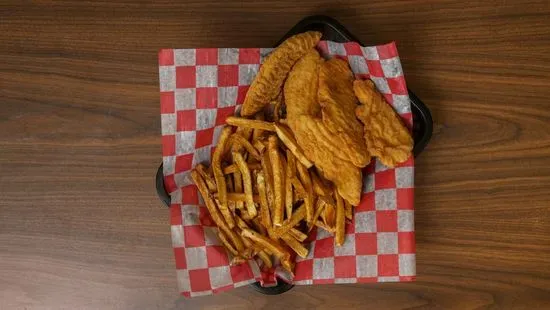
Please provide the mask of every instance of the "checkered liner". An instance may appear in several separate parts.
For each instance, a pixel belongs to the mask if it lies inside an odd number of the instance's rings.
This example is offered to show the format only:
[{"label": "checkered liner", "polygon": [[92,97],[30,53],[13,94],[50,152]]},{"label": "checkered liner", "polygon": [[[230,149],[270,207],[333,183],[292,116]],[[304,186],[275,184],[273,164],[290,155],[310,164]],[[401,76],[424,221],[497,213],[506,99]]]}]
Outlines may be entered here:
[{"label": "checkered liner", "polygon": [[[356,208],[353,221],[347,224],[345,245],[335,248],[333,237],[322,229],[315,230],[310,237],[310,251],[307,258],[297,260],[294,279],[288,279],[286,274],[277,270],[261,271],[254,260],[239,266],[230,266],[227,253],[218,241],[215,233],[216,229],[190,177],[190,170],[198,163],[208,163],[226,118],[238,112],[250,84],[264,58],[273,49],[253,48],[202,48],[198,49],[164,49],[159,52],[159,67],[162,133],[162,145],[165,187],[171,194],[171,228],[178,282],[181,294],[188,297],[212,294],[257,281],[272,285],[276,274],[295,284],[354,283],[398,281],[412,281],[415,277],[414,202],[414,163],[412,157],[395,169],[388,169],[375,160],[366,168],[362,200]],[[341,43],[322,41],[317,47],[325,57],[340,57],[348,60],[352,69],[358,78],[370,78],[408,126],[413,127],[410,103],[400,61],[394,43],[372,47],[362,47],[353,42]]]}]

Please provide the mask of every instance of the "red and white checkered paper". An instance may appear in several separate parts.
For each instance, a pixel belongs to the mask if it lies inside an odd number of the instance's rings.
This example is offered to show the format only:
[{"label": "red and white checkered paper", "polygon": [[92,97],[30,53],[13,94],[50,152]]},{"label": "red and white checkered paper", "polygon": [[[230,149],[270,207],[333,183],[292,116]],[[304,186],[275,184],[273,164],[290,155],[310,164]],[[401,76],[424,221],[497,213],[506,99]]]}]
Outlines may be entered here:
[{"label": "red and white checkered paper", "polygon": [[[345,245],[335,248],[333,236],[321,229],[314,230],[309,239],[309,256],[304,259],[297,257],[294,279],[288,278],[288,274],[279,269],[262,271],[254,260],[239,266],[230,266],[228,255],[217,239],[216,229],[190,176],[190,170],[198,163],[209,163],[217,140],[227,117],[238,112],[249,86],[265,56],[271,52],[272,48],[202,48],[198,49],[164,49],[159,52],[159,67],[162,131],[162,144],[165,185],[171,196],[171,230],[179,288],[182,295],[189,297],[212,294],[258,281],[267,285],[273,283],[275,275],[299,285],[334,283],[349,283],[411,281],[415,279],[414,196],[414,163],[412,157],[395,169],[388,169],[375,160],[365,169],[363,193],[360,205],[356,207],[353,221],[347,225]],[[371,47],[362,47],[356,43],[337,43],[323,40],[317,47],[326,58],[337,57],[346,58],[357,77],[372,79],[381,93],[400,115],[408,126],[412,128],[412,117],[409,97],[395,43]]]}]

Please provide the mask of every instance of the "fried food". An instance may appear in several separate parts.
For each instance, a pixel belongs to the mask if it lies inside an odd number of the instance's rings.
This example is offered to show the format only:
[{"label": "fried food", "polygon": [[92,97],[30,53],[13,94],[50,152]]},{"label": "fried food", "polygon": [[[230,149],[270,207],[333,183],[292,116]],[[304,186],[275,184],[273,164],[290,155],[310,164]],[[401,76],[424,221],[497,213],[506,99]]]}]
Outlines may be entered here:
[{"label": "fried food", "polygon": [[208,190],[207,186],[204,181],[200,175],[196,170],[192,170],[191,176],[205,202],[207,208],[213,221],[231,240],[237,251],[241,251],[244,249],[244,245],[238,237],[233,230],[231,230],[224,220],[219,211],[213,199],[212,200],[212,195]]},{"label": "fried food", "polygon": [[320,116],[321,108],[318,101],[319,65],[324,61],[315,49],[312,49],[296,63],[289,74],[284,86],[284,94],[286,106],[287,119],[291,121],[302,115]]},{"label": "fried food", "polygon": [[364,123],[364,137],[367,147],[372,155],[376,156],[382,163],[388,167],[393,167],[398,164],[407,160],[410,156],[413,148],[414,142],[408,130],[403,124],[399,116],[385,100],[382,94],[377,91],[373,82],[369,80],[356,80],[353,85],[355,94],[360,101],[361,105],[356,108],[356,116]]},{"label": "fried food", "polygon": [[304,203],[306,210],[306,221],[310,227],[312,225],[314,212],[313,199],[313,186],[311,180],[310,174],[306,167],[300,164],[297,164],[297,169],[299,177],[301,182],[304,186],[306,195],[304,199]]},{"label": "fried food", "polygon": [[[320,38],[320,33],[310,32],[293,37],[286,41],[267,58],[252,84],[241,110],[242,117],[229,117],[226,122],[230,125],[223,129],[213,157],[210,170],[200,163],[193,169],[191,175],[201,194],[214,222],[219,228],[218,236],[222,244],[232,256],[231,263],[243,263],[254,257],[263,269],[281,266],[292,273],[294,254],[303,258],[308,256],[307,234],[300,230],[307,224],[308,233],[316,226],[334,234],[336,246],[344,245],[346,220],[353,220],[353,206],[359,204],[362,187],[362,168],[369,162],[372,155],[379,157],[385,165],[393,165],[408,158],[412,148],[412,139],[396,114],[377,91],[371,81],[353,81],[353,75],[346,61],[335,59],[325,61],[313,47]],[[271,256],[277,258],[274,263]]]},{"label": "fried food", "polygon": [[295,138],[290,129],[284,125],[275,123],[275,127],[276,131],[278,137],[293,154],[300,163],[309,169],[313,164],[305,155],[302,149],[298,146]]},{"label": "fried food", "polygon": [[199,173],[206,183],[208,187],[208,190],[212,192],[216,192],[217,190],[217,186],[215,181],[207,170],[203,164],[198,164],[195,168],[197,171]]},{"label": "fried food", "polygon": [[263,226],[267,228],[269,236],[271,236],[270,229],[271,231],[272,224],[269,206],[268,205],[266,185],[263,172],[260,172],[257,177],[257,181],[260,201],[260,219]]},{"label": "fried food", "polygon": [[282,222],[283,217],[284,203],[285,198],[284,189],[284,177],[285,173],[282,169],[283,166],[281,161],[280,156],[278,149],[278,141],[276,136],[270,136],[268,139],[268,145],[269,159],[271,163],[273,176],[273,191],[274,197],[273,218],[272,218],[274,226],[280,226]]},{"label": "fried food", "polygon": [[220,202],[220,210],[225,219],[229,228],[233,228],[234,224],[233,218],[231,216],[228,208],[226,196],[227,192],[226,184],[224,175],[222,169],[221,163],[224,152],[226,148],[232,130],[231,127],[224,127],[219,138],[217,146],[213,154],[212,159],[212,168],[214,176],[217,186],[218,198]]},{"label": "fried food", "polygon": [[268,122],[261,120],[254,120],[238,117],[231,116],[226,119],[227,124],[234,126],[254,129],[257,130],[261,130],[274,132],[275,128],[274,123]]},{"label": "fried food", "polygon": [[340,151],[340,155],[347,155],[345,159],[350,161],[358,167],[365,167],[370,161],[370,156],[363,139],[363,129],[361,123],[355,118],[355,110],[357,106],[357,100],[354,94],[353,87],[353,74],[348,64],[344,59],[333,58],[320,65],[319,72],[319,101],[322,111],[322,117],[323,123],[327,128],[331,134],[339,138],[343,142],[337,147]]},{"label": "fried food", "polygon": [[261,160],[261,156],[258,152],[249,141],[240,134],[236,133],[235,133],[230,136],[231,142],[233,144],[235,152],[236,151],[238,151],[244,148],[249,154],[257,160]]},{"label": "fried food", "polygon": [[336,216],[335,214],[336,220],[336,227],[335,240],[335,244],[339,246],[343,245],[345,237],[345,214],[344,203],[342,198],[340,195],[336,194]]},{"label": "fried food", "polygon": [[309,116],[303,115],[297,118],[294,134],[295,133],[298,142],[304,151],[305,155],[314,162],[324,178],[333,182],[341,196],[347,201],[353,205],[359,204],[362,185],[362,177],[360,168],[349,162],[335,156],[330,145],[331,141],[331,137],[324,134],[323,128],[324,124]]},{"label": "fried food", "polygon": [[248,238],[260,246],[269,250],[274,253],[275,256],[282,260],[290,260],[290,253],[283,248],[282,246],[266,237],[250,229],[243,229],[241,232],[241,236]]},{"label": "fried food", "polygon": [[264,108],[264,106],[274,100],[280,92],[284,82],[293,65],[319,42],[322,34],[319,32],[310,31],[295,35],[287,39],[272,52],[263,63],[257,75],[251,85],[246,95],[241,111],[241,115],[246,117],[251,116]]},{"label": "fried food", "polygon": [[243,183],[244,190],[246,197],[246,206],[248,214],[253,219],[257,214],[257,212],[253,198],[252,181],[251,175],[246,163],[242,155],[237,152],[232,152],[233,159],[239,168]]}]

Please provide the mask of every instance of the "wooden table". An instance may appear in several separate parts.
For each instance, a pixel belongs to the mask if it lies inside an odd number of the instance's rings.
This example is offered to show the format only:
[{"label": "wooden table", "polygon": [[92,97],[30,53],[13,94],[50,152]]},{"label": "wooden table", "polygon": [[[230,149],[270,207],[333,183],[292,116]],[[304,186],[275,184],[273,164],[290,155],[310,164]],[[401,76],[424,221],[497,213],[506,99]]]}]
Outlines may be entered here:
[{"label": "wooden table", "polygon": [[[130,309],[203,308],[350,308],[373,309],[422,308],[550,308],[550,6],[547,1],[481,1],[477,4],[446,1],[338,1],[265,1],[247,3],[219,1],[158,4],[65,1],[3,2],[0,11],[0,309],[51,309],[111,308]],[[270,46],[301,18],[314,14],[327,14],[339,20],[367,44],[396,40],[409,87],[431,108],[435,130],[430,144],[416,162],[417,283],[409,284],[331,285],[296,288],[280,297],[263,296],[246,287],[212,297],[191,299],[178,298],[167,211],[156,197],[153,178],[161,158],[157,50],[168,47]]]}]

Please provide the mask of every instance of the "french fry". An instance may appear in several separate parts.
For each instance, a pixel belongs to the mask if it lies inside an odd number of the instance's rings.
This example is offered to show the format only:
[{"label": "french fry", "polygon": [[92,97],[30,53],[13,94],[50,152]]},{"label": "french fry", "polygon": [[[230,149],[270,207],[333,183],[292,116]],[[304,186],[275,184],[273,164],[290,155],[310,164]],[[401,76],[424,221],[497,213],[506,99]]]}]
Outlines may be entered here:
[{"label": "french fry", "polygon": [[[240,171],[237,165],[236,164],[232,164],[223,168],[223,172],[225,175],[230,174],[236,173]],[[261,164],[259,163],[247,163],[248,169],[251,170],[257,170],[261,169]]]},{"label": "french fry", "polygon": [[219,207],[221,212],[224,217],[227,224],[230,228],[234,227],[234,222],[232,216],[227,216],[228,212],[230,214],[227,203],[227,191],[226,184],[221,164],[222,158],[224,154],[224,150],[227,144],[229,138],[231,134],[231,127],[227,126],[222,129],[219,140],[212,157],[212,168],[214,176],[217,186],[217,191],[219,195],[220,206]]},{"label": "french fry", "polygon": [[332,195],[332,191],[320,178],[316,173],[312,171],[311,173],[311,177],[314,191],[317,195],[321,196],[325,196]]},{"label": "french fry", "polygon": [[279,139],[281,139],[286,147],[290,150],[301,163],[309,169],[314,164],[309,160],[308,160],[303,151],[297,144],[296,140],[290,129],[286,125],[274,123],[274,127]]},{"label": "french fry", "polygon": [[242,177],[243,184],[244,190],[246,197],[246,205],[247,211],[250,217],[253,218],[257,215],[257,211],[254,202],[253,198],[252,181],[251,177],[250,172],[242,155],[237,152],[232,152],[234,162],[236,163],[240,170]]},{"label": "french fry", "polygon": [[267,131],[275,132],[275,127],[273,123],[259,120],[254,120],[243,118],[231,116],[226,119],[226,123],[233,126],[240,127],[256,129]]},{"label": "french fry", "polygon": [[269,158],[271,163],[273,176],[273,188],[274,200],[273,215],[272,220],[274,226],[282,226],[283,216],[282,218],[284,207],[284,190],[282,164],[279,152],[278,151],[278,144],[277,137],[271,135],[268,140],[268,148]]},{"label": "french fry", "polygon": [[203,164],[198,164],[195,168],[204,180],[205,181],[209,191],[212,192],[216,192],[217,190],[216,182],[208,172]]},{"label": "french fry", "polygon": [[238,228],[243,229],[250,229],[249,225],[240,217],[238,216],[236,216],[235,219],[236,224]]},{"label": "french fry", "polygon": [[286,218],[291,218],[294,201],[292,185],[293,171],[293,165],[295,171],[295,166],[296,164],[295,159],[292,153],[288,149],[286,150],[287,160],[285,178],[285,202]]},{"label": "french fry", "polygon": [[306,210],[306,221],[310,227],[313,223],[314,208],[313,203],[313,189],[311,180],[310,173],[306,167],[300,164],[297,164],[297,171],[301,181],[305,188],[306,192],[306,196],[304,199]]},{"label": "french fry", "polygon": [[[224,210],[221,210],[220,208],[220,212],[223,218],[231,218],[233,221],[233,214],[231,210],[232,208],[234,211],[235,207],[235,204],[229,201],[228,202],[228,209]],[[220,204],[219,199],[216,197],[215,196],[218,194],[216,193],[212,195],[214,201],[215,207],[216,205],[219,209]]]},{"label": "french fry", "polygon": [[203,198],[206,206],[214,223],[228,236],[238,252],[243,250],[244,246],[238,235],[234,233],[234,231],[229,228],[217,207],[208,190],[207,186],[204,181],[200,175],[196,170],[192,170],[191,175],[192,178]]},{"label": "french fry", "polygon": [[252,128],[238,127],[237,126],[236,133],[237,133],[241,135],[241,136],[247,140],[251,140],[249,139],[251,138],[253,133],[253,129]]},{"label": "french fry", "polygon": [[264,251],[259,251],[257,255],[261,260],[266,268],[272,268],[272,262],[270,256]]},{"label": "french fry", "polygon": [[230,142],[232,142],[234,146],[235,145],[240,146],[236,149],[240,149],[243,148],[253,157],[258,160],[261,160],[260,154],[258,152],[250,142],[246,140],[243,136],[237,133],[235,133],[230,136]]},{"label": "french fry", "polygon": [[[242,175],[239,173],[241,172],[237,172],[233,174],[234,188],[235,193],[243,193],[243,186]],[[239,201],[235,201],[236,208],[239,209],[243,209],[244,203],[243,201],[237,200]],[[227,196],[228,201],[232,201],[233,200],[229,198],[230,193],[228,193],[228,198]]]},{"label": "french fry", "polygon": [[304,205],[302,205],[294,212],[291,218],[286,220],[280,227],[277,227],[273,229],[273,238],[277,239],[278,238],[279,238],[293,228],[301,221],[305,218],[306,210]]},{"label": "french fry", "polygon": [[260,201],[260,219],[262,224],[267,230],[269,235],[271,236],[270,230],[271,232],[272,223],[270,215],[270,211],[267,199],[267,193],[264,175],[262,172],[259,172],[257,178],[258,189]]},{"label": "french fry", "polygon": [[276,242],[252,230],[248,229],[244,229],[240,232],[242,236],[249,239],[263,247],[270,250],[277,257],[282,260],[289,260],[291,254],[287,251],[280,245]]},{"label": "french fry", "polygon": [[336,245],[340,246],[343,245],[345,238],[345,216],[344,203],[342,197],[338,194],[336,194],[336,226],[335,241]]},{"label": "french fry", "polygon": [[318,228],[322,228],[327,231],[333,233],[335,232],[335,229],[325,224],[321,221],[319,221],[319,220],[315,222],[315,226],[320,227]]},{"label": "french fry", "polygon": [[352,220],[353,214],[353,206],[348,202],[344,200],[345,215],[346,219],[351,220]]},{"label": "french fry", "polygon": [[239,254],[235,248],[231,245],[224,233],[220,230],[219,229],[217,235],[223,246],[234,256],[238,256]]},{"label": "french fry", "polygon": [[298,255],[303,258],[306,258],[308,254],[308,250],[290,234],[286,234],[281,237],[282,240]]},{"label": "french fry", "polygon": [[296,178],[292,178],[291,182],[295,191],[296,191],[296,196],[298,196],[302,198],[304,198],[308,195],[307,194],[306,190],[300,181],[295,177]]},{"label": "french fry", "polygon": [[[251,223],[254,229],[264,236],[268,235],[268,232],[266,227],[262,226],[261,222],[258,216],[257,218],[252,219]],[[261,208],[260,210],[260,218],[261,216]]]},{"label": "french fry", "polygon": [[273,175],[272,168],[269,156],[269,152],[264,152],[262,158],[261,164],[265,182],[266,188],[266,193],[268,201],[268,205],[271,211],[272,211],[274,202],[273,197]]},{"label": "french fry", "polygon": [[[234,185],[233,180],[231,176],[232,175],[225,175],[225,179],[227,187],[227,188],[228,193],[233,193],[234,191]],[[216,196],[219,198],[219,195]]]},{"label": "french fry", "polygon": [[[242,202],[246,202],[248,198],[246,194],[244,193],[228,192],[227,194],[227,198],[228,202],[237,202],[235,203]],[[257,204],[260,200],[259,195],[253,195],[253,201]],[[215,192],[213,195],[214,198],[218,198],[218,196]],[[244,207],[235,207],[238,209],[242,209]]]},{"label": "french fry", "polygon": [[[324,210],[327,204],[326,203],[323,199],[317,199],[316,203],[316,207],[313,219],[314,222],[317,221],[317,220]],[[311,226],[310,229],[312,228]]]},{"label": "french fry", "polygon": [[322,218],[324,223],[329,227],[330,227],[334,228],[336,223],[336,208],[335,206],[330,204],[326,204],[324,211],[321,215]]},{"label": "french fry", "polygon": [[253,145],[255,148],[260,154],[263,153],[266,147],[264,143],[263,143],[259,140],[255,140],[253,143]]},{"label": "french fry", "polygon": [[296,239],[301,242],[302,242],[307,239],[308,236],[306,234],[295,228],[291,228],[289,231],[289,235],[290,234]]},{"label": "french fry", "polygon": [[[255,129],[254,128],[252,137],[253,141],[255,141],[259,140],[262,135],[263,137],[263,135],[265,131],[261,129]],[[255,120],[261,121],[264,121],[265,119],[264,113],[258,113],[254,116]]]}]

